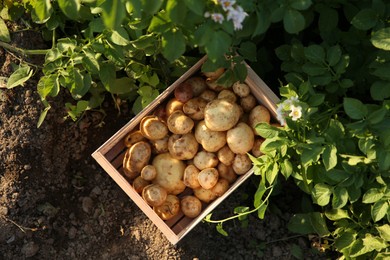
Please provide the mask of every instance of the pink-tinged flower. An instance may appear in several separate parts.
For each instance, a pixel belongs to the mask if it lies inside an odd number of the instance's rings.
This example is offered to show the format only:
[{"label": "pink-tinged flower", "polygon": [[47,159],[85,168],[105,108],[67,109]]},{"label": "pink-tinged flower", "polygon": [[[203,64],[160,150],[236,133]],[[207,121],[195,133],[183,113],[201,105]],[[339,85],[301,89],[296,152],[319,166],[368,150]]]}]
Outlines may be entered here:
[{"label": "pink-tinged flower", "polygon": [[301,106],[297,106],[291,105],[291,111],[289,115],[292,119],[293,121],[297,121],[300,117],[301,119],[302,113],[302,108]]},{"label": "pink-tinged flower", "polygon": [[222,24],[222,23],[224,20],[224,16],[222,14],[218,13],[212,13],[211,15],[211,19],[216,22]]},{"label": "pink-tinged flower", "polygon": [[237,1],[233,0],[220,0],[218,1],[222,7],[224,11],[227,11],[231,9],[235,3]]},{"label": "pink-tinged flower", "polygon": [[248,14],[244,11],[242,7],[237,5],[235,8],[232,8],[228,9],[227,20],[233,20],[234,30],[238,30],[242,29],[242,23],[244,20],[247,15],[248,17]]}]

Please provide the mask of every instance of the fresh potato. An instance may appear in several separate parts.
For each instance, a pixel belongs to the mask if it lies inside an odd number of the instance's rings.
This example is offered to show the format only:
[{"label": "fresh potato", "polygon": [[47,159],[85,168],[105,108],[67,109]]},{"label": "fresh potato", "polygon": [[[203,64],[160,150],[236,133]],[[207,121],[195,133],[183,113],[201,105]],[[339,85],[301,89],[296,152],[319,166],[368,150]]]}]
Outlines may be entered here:
[{"label": "fresh potato", "polygon": [[237,175],[242,175],[249,171],[252,167],[252,162],[247,154],[237,154],[232,165],[233,169]]},{"label": "fresh potato", "polygon": [[228,89],[225,89],[220,91],[217,97],[219,99],[225,99],[233,103],[235,103],[237,101],[237,97],[234,92]]},{"label": "fresh potato", "polygon": [[206,126],[211,130],[216,131],[226,131],[232,128],[238,121],[241,115],[241,110],[239,106],[235,103],[230,102],[224,99],[215,99],[207,104],[204,111],[204,118]]},{"label": "fresh potato", "polygon": [[172,113],[168,118],[167,123],[168,128],[172,133],[177,134],[186,134],[190,132],[194,126],[194,121],[188,116],[183,113],[183,111],[177,110]]},{"label": "fresh potato", "polygon": [[186,81],[182,83],[174,90],[174,97],[179,101],[183,103],[185,103],[193,97],[193,94],[194,96],[192,85],[187,82]]},{"label": "fresh potato", "polygon": [[235,156],[234,152],[230,149],[228,145],[225,145],[217,152],[217,156],[219,161],[226,165],[231,165],[233,162]]},{"label": "fresh potato", "polygon": [[232,88],[234,93],[240,97],[243,98],[249,95],[250,93],[250,88],[247,84],[238,82],[237,82],[233,84]]},{"label": "fresh potato", "polygon": [[143,189],[150,184],[150,182],[144,179],[140,176],[139,176],[135,178],[132,184],[132,185],[134,189],[137,193],[142,194]]},{"label": "fresh potato", "polygon": [[166,190],[161,186],[157,184],[151,184],[143,188],[142,195],[143,199],[151,206],[154,207],[162,205],[165,201],[167,197],[168,194]]},{"label": "fresh potato", "polygon": [[189,164],[185,169],[183,179],[183,183],[188,187],[193,189],[196,188],[200,187],[200,185],[198,179],[198,175],[200,171],[196,166]]},{"label": "fresh potato", "polygon": [[194,120],[202,120],[204,117],[204,111],[207,104],[207,101],[202,98],[198,97],[194,97],[196,98],[191,99],[183,105],[183,112],[187,115]]},{"label": "fresh potato", "polygon": [[198,150],[199,145],[194,135],[195,134],[189,133],[183,135],[179,135],[175,134],[170,136],[168,140],[168,149],[170,154],[175,158],[181,160],[188,160],[194,158]]},{"label": "fresh potato", "polygon": [[214,91],[219,92],[224,89],[224,87],[216,82],[216,80],[207,79],[206,82],[207,85],[209,89],[213,90]]},{"label": "fresh potato", "polygon": [[137,177],[140,173],[143,167],[147,165],[150,159],[151,155],[151,147],[149,143],[142,141],[136,143],[127,150],[124,157],[123,162],[123,169],[126,177],[133,179]]},{"label": "fresh potato", "polygon": [[184,162],[171,156],[170,153],[165,153],[157,155],[153,158],[152,164],[156,169],[157,175],[151,183],[157,184],[164,188],[168,193],[176,195],[184,191],[186,187],[182,181],[184,172],[186,166]]},{"label": "fresh potato", "polygon": [[218,171],[216,168],[207,168],[202,170],[201,170],[198,175],[198,179],[200,186],[204,188],[205,189],[209,189],[213,188],[218,181],[219,176]]},{"label": "fresh potato", "polygon": [[202,98],[208,102],[209,102],[217,98],[217,94],[216,92],[209,89],[207,89],[201,93],[200,96]]},{"label": "fresh potato", "polygon": [[262,122],[270,123],[270,118],[271,118],[269,110],[265,107],[261,105],[256,105],[251,111],[249,115],[249,124],[252,128],[256,135],[258,135],[255,130],[256,125]]},{"label": "fresh potato", "polygon": [[125,137],[124,142],[126,147],[130,147],[134,144],[140,141],[143,141],[147,139],[142,135],[141,131],[137,130],[132,132],[131,132]]},{"label": "fresh potato", "polygon": [[206,168],[212,168],[217,166],[219,161],[218,160],[217,156],[213,153],[205,151],[201,151],[197,153],[193,159],[193,162],[196,167],[201,170],[205,169]]},{"label": "fresh potato", "polygon": [[227,131],[226,137],[227,139],[227,143],[232,152],[236,154],[244,154],[251,150],[254,144],[254,135],[253,131],[250,126],[242,122],[240,122],[233,128]]},{"label": "fresh potato", "polygon": [[216,194],[213,193],[211,189],[205,189],[202,187],[198,187],[200,188],[193,189],[194,195],[196,197],[200,200],[206,203],[208,203],[216,199],[217,198]]},{"label": "fresh potato", "polygon": [[244,112],[248,113],[257,105],[257,101],[255,97],[251,94],[247,96],[240,99],[240,105],[244,111]]},{"label": "fresh potato", "polygon": [[198,216],[201,213],[202,209],[202,204],[200,200],[197,197],[190,195],[183,197],[180,202],[181,209],[184,215],[190,218],[194,218]]},{"label": "fresh potato", "polygon": [[219,163],[217,168],[220,178],[226,179],[230,184],[234,183],[237,178],[237,174],[234,171],[232,166],[230,164],[229,166],[222,163]]},{"label": "fresh potato", "polygon": [[217,70],[209,72],[203,72],[203,75],[209,80],[215,80],[219,78],[225,71],[225,68],[218,68]]},{"label": "fresh potato", "polygon": [[173,113],[174,111],[179,110],[183,110],[184,103],[174,98],[173,98],[169,100],[166,105],[166,117],[167,117]]},{"label": "fresh potato", "polygon": [[154,110],[153,115],[154,115],[158,117],[163,121],[165,122],[167,119],[166,105],[160,104],[162,105],[160,105]]},{"label": "fresh potato", "polygon": [[196,77],[192,77],[186,80],[185,82],[190,85],[192,89],[193,95],[195,97],[199,96],[207,87],[206,82],[204,78],[195,76]]},{"label": "fresh potato", "polygon": [[170,194],[168,194],[165,201],[162,205],[154,207],[153,209],[160,218],[164,220],[168,220],[172,218],[177,215],[180,211],[180,200],[177,196]]},{"label": "fresh potato", "polygon": [[264,138],[256,138],[251,152],[252,152],[252,155],[256,157],[260,157],[263,153],[260,150],[260,148],[262,144],[265,140]]},{"label": "fresh potato", "polygon": [[195,137],[198,143],[201,144],[204,149],[205,150],[209,152],[216,152],[223,147],[226,143],[226,132],[224,131],[213,131],[208,128],[205,124],[204,120],[198,123],[195,129]]},{"label": "fresh potato", "polygon": [[229,184],[228,180],[221,178],[219,178],[218,181],[211,190],[214,194],[218,197],[222,196],[229,188]]},{"label": "fresh potato", "polygon": [[168,128],[166,124],[158,117],[153,115],[151,115],[143,118],[140,123],[140,130],[143,136],[150,140],[156,140],[164,138],[168,133]]},{"label": "fresh potato", "polygon": [[168,135],[164,137],[164,138],[156,140],[150,140],[150,142],[152,146],[153,152],[156,154],[165,153],[169,151],[168,148],[168,143],[169,137]]},{"label": "fresh potato", "polygon": [[142,168],[141,172],[141,176],[144,180],[149,181],[151,181],[156,177],[157,173],[156,168],[152,165],[146,165],[146,166]]}]

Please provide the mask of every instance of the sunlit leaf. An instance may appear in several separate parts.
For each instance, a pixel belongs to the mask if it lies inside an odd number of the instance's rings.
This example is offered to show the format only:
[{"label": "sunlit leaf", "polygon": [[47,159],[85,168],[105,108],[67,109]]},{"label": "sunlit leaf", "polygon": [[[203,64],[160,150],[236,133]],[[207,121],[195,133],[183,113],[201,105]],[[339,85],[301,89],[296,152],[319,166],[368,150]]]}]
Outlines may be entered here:
[{"label": "sunlit leaf", "polygon": [[79,18],[79,13],[78,13],[80,9],[80,0],[57,0],[59,6],[61,10],[67,17],[71,19],[76,20]]},{"label": "sunlit leaf", "polygon": [[378,29],[380,30],[374,32],[371,37],[371,41],[373,45],[377,48],[389,51],[390,49],[390,27],[385,27],[387,28]]},{"label": "sunlit leaf", "polygon": [[0,40],[4,42],[10,42],[11,40],[10,36],[9,31],[3,19],[1,17],[0,20]]},{"label": "sunlit leaf", "polygon": [[23,84],[24,83],[32,76],[33,72],[29,66],[25,65],[26,66],[20,66],[17,70],[12,73],[7,82],[7,88],[10,89]]}]

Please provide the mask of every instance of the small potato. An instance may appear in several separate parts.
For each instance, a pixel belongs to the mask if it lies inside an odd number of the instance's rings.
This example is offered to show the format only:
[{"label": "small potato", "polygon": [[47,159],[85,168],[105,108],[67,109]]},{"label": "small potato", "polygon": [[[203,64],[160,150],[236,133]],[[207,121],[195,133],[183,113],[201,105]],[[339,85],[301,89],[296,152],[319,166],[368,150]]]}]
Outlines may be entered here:
[{"label": "small potato", "polygon": [[236,154],[244,154],[251,150],[253,146],[254,142],[254,135],[253,131],[250,126],[242,122],[240,122],[233,128],[227,131],[226,137],[227,139],[227,143],[232,152]]},{"label": "small potato", "polygon": [[213,188],[210,190],[218,197],[222,196],[229,188],[229,184],[228,180],[221,178],[220,178]]},{"label": "small potato", "polygon": [[187,115],[194,120],[202,120],[204,117],[204,111],[207,104],[207,101],[202,98],[198,97],[191,99],[183,105],[183,112]]},{"label": "small potato", "polygon": [[198,123],[195,129],[195,137],[198,143],[201,144],[204,149],[205,150],[209,152],[216,152],[223,147],[226,143],[226,132],[224,131],[213,131],[208,128],[205,124],[204,120]]},{"label": "small potato", "polygon": [[209,89],[207,89],[201,93],[200,96],[202,98],[208,102],[209,102],[217,98],[217,93]]},{"label": "small potato", "polygon": [[247,84],[239,82],[235,82],[232,87],[235,94],[242,98],[243,98],[249,95],[250,93],[250,88]]},{"label": "small potato", "polygon": [[195,189],[193,189],[194,195],[196,197],[200,200],[206,203],[208,203],[216,199],[217,198],[216,194],[213,193],[211,189],[205,189],[201,187]]},{"label": "small potato", "polygon": [[234,183],[237,178],[237,174],[234,171],[232,165],[228,166],[222,163],[219,163],[217,168],[220,178],[226,179],[230,184]]},{"label": "small potato", "polygon": [[134,144],[140,141],[143,141],[147,139],[142,135],[141,131],[137,130],[132,132],[131,132],[125,137],[124,142],[126,147],[130,147]]},{"label": "small potato", "polygon": [[205,189],[209,189],[213,188],[218,181],[219,176],[218,171],[216,168],[207,168],[202,170],[201,170],[198,175],[198,179],[200,186],[204,188]]},{"label": "small potato", "polygon": [[168,144],[169,136],[167,135],[162,139],[154,140],[150,140],[151,146],[152,144],[153,153],[158,154],[164,153],[168,152]]},{"label": "small potato", "polygon": [[208,79],[207,78],[206,83],[209,89],[213,90],[214,91],[219,92],[224,89],[224,87],[216,82],[216,80],[212,80]]},{"label": "small potato", "polygon": [[240,99],[240,104],[244,112],[248,113],[257,105],[257,101],[255,97],[251,94],[247,96]]},{"label": "small potato", "polygon": [[181,209],[184,215],[190,218],[194,218],[198,216],[201,213],[202,209],[202,204],[200,200],[197,197],[190,195],[183,197],[180,202]]},{"label": "small potato", "polygon": [[188,133],[183,135],[179,135],[175,134],[170,136],[168,142],[168,149],[170,154],[175,158],[181,160],[189,160],[193,158],[196,154],[198,150],[199,145],[195,138],[195,137],[192,133]]},{"label": "small potato", "polygon": [[167,119],[167,115],[165,106],[167,106],[162,104],[160,105],[154,110],[153,115],[154,115],[160,118],[161,120],[166,121]]},{"label": "small potato", "polygon": [[151,147],[149,143],[142,141],[136,143],[127,150],[124,157],[123,162],[123,169],[126,177],[133,179],[137,177],[140,173],[143,167],[147,165],[150,159],[151,155]]},{"label": "small potato", "polygon": [[269,110],[265,107],[261,105],[256,105],[251,111],[249,115],[249,124],[252,128],[256,135],[258,135],[255,130],[256,125],[262,122],[270,123],[270,118],[271,118]]},{"label": "small potato", "polygon": [[166,190],[161,186],[157,184],[151,184],[143,188],[142,195],[143,199],[151,206],[154,207],[162,205],[165,201],[167,197],[168,194]]},{"label": "small potato", "polygon": [[169,100],[166,105],[166,117],[167,117],[173,113],[174,111],[179,110],[183,110],[184,103],[174,98],[173,98]]},{"label": "small potato", "polygon": [[232,165],[233,169],[237,175],[242,175],[249,171],[252,167],[252,162],[247,154],[237,154]]},{"label": "small potato", "polygon": [[217,70],[210,72],[203,72],[203,74],[207,79],[211,80],[215,80],[219,78],[225,71],[225,68],[218,68]]},{"label": "small potato", "polygon": [[139,176],[135,178],[132,185],[134,189],[137,193],[142,194],[143,189],[150,184],[150,182],[144,179],[140,176]]},{"label": "small potato", "polygon": [[201,151],[197,153],[193,159],[193,162],[196,167],[201,170],[205,169],[206,168],[212,168],[217,166],[219,161],[218,160],[217,156],[213,153],[205,151]]},{"label": "small potato", "polygon": [[224,99],[215,99],[207,104],[204,111],[204,118],[206,126],[211,130],[216,131],[226,131],[230,129],[235,126],[239,119],[241,115],[241,108],[235,103],[230,102]]},{"label": "small potato", "polygon": [[156,168],[152,165],[146,165],[141,171],[140,177],[141,176],[144,180],[148,181],[151,181],[156,177],[157,173]]},{"label": "small potato", "polygon": [[198,175],[200,171],[196,166],[192,165],[187,165],[187,167],[185,169],[183,179],[183,183],[188,187],[193,189],[196,188],[200,187],[200,185],[198,179]]},{"label": "small potato", "polygon": [[168,133],[168,127],[159,117],[152,115],[151,116],[147,116],[142,119],[140,123],[140,130],[143,136],[150,140],[156,140],[164,138]]},{"label": "small potato", "polygon": [[219,160],[219,161],[228,166],[232,164],[234,159],[235,155],[229,147],[228,145],[225,145],[218,151],[217,156]]},{"label": "small potato", "polygon": [[207,87],[206,81],[204,78],[195,76],[196,77],[192,77],[186,80],[185,82],[190,85],[192,89],[193,95],[195,97],[199,96]]},{"label": "small potato", "polygon": [[188,116],[183,113],[183,111],[177,110],[172,113],[168,118],[167,123],[168,128],[172,133],[177,134],[185,134],[190,132],[194,126],[194,121]]},{"label": "small potato", "polygon": [[259,157],[263,154],[260,150],[260,148],[262,144],[265,140],[264,138],[256,138],[253,147],[251,151],[253,156],[255,157]]},{"label": "small potato", "polygon": [[234,93],[233,91],[226,89],[225,89],[220,92],[219,93],[217,97],[219,99],[225,99],[233,103],[235,103],[237,101],[237,97]]},{"label": "small potato", "polygon": [[183,103],[185,103],[193,97],[193,91],[192,86],[186,81],[182,83],[174,90],[174,95],[177,100]]},{"label": "small potato", "polygon": [[153,209],[160,218],[164,220],[168,220],[172,218],[177,215],[180,211],[180,200],[177,196],[170,194],[168,194],[166,199],[164,203],[162,205],[154,207]]}]

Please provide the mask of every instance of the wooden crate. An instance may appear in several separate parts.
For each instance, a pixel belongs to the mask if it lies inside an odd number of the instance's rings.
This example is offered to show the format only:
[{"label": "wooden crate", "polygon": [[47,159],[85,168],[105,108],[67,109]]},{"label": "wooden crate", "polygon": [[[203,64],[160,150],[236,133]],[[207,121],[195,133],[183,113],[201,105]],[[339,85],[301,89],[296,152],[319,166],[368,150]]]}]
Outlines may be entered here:
[{"label": "wooden crate", "polygon": [[[198,72],[205,61],[207,57],[204,57],[178,79],[162,93],[150,104],[116,133],[91,155],[101,166],[115,181],[122,189],[151,220],[167,238],[173,245],[178,242],[228,196],[242,184],[247,179],[252,175],[253,169],[242,175],[233,183],[225,194],[213,201],[208,205],[204,205],[202,213],[197,217],[193,219],[186,217],[181,214],[167,221],[163,221],[153,210],[132,187],[128,180],[122,174],[123,170],[122,163],[126,149],[124,145],[124,137],[132,130],[138,126],[142,118],[152,113],[157,106],[163,102],[173,93],[174,89],[187,79]],[[245,82],[251,88],[252,94],[256,97],[259,102],[270,110],[272,116],[276,117],[276,103],[280,100],[254,71],[248,65],[248,75]]]}]

